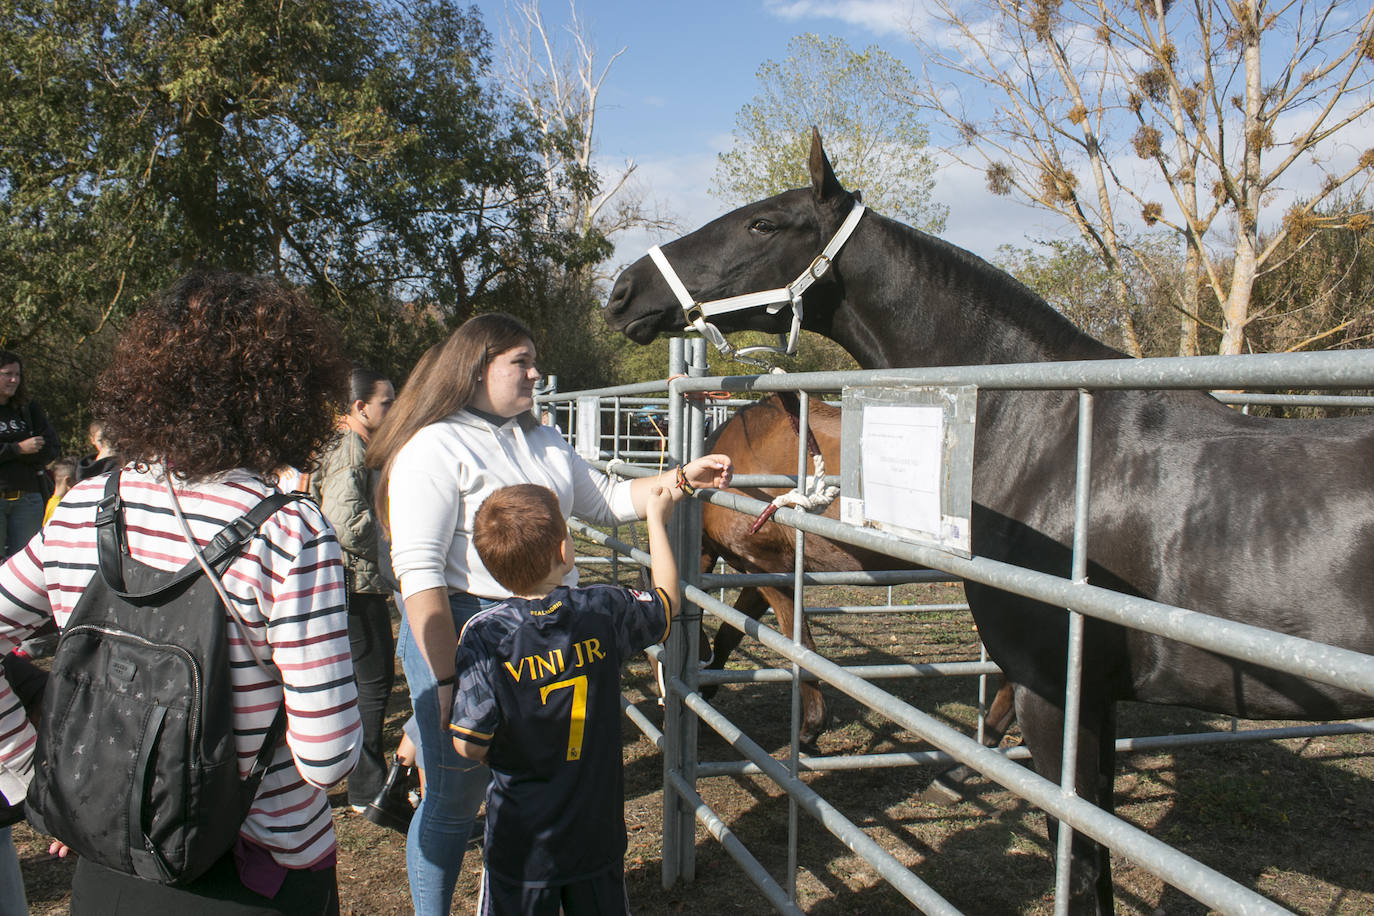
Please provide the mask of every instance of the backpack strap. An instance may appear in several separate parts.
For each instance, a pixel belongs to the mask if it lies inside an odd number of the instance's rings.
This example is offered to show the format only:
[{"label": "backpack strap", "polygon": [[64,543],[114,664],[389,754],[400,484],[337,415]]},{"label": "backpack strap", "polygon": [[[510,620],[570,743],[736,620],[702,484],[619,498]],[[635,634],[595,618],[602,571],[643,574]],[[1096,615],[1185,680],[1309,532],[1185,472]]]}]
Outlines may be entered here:
[{"label": "backpack strap", "polygon": [[282,701],[278,706],[274,719],[264,736],[263,742],[248,775],[242,781],[245,788],[252,791],[247,792],[247,806],[243,813],[246,819],[248,808],[256,799],[257,789],[266,773],[277,748],[281,742],[286,730],[286,704],[285,691],[284,689]]},{"label": "backpack strap", "polygon": [[204,558],[207,564],[214,567],[227,558],[235,556],[269,518],[286,505],[307,498],[303,493],[278,493],[269,494],[245,514],[227,524],[209,543],[204,552]]},{"label": "backpack strap", "polygon": [[[97,550],[98,568],[106,584],[116,594],[125,599],[144,599],[170,591],[203,572],[194,558],[161,587],[152,592],[137,594],[126,591],[122,562],[129,552],[123,521],[123,507],[119,492],[119,481],[122,471],[117,469],[110,474],[96,512]],[[266,520],[287,504],[306,498],[298,493],[274,493],[265,497],[247,512],[227,524],[211,541],[203,553],[208,566],[216,568],[238,554]]]},{"label": "backpack strap", "polygon": [[119,595],[124,596],[124,581],[121,558],[129,553],[122,521],[122,504],[119,494],[120,469],[109,474],[102,498],[98,503],[95,521],[97,536],[97,553],[99,570],[106,584]]},{"label": "backpack strap", "polygon": [[[206,564],[216,569],[221,560],[235,556],[254,535],[265,521],[286,505],[307,498],[303,493],[273,493],[264,498],[244,515],[226,525],[207,547],[203,554]],[[248,810],[256,799],[257,790],[285,733],[286,727],[286,706],[285,689],[283,686],[283,698],[268,729],[248,775],[242,780],[245,790],[244,795],[246,799],[243,815],[246,819]]]}]

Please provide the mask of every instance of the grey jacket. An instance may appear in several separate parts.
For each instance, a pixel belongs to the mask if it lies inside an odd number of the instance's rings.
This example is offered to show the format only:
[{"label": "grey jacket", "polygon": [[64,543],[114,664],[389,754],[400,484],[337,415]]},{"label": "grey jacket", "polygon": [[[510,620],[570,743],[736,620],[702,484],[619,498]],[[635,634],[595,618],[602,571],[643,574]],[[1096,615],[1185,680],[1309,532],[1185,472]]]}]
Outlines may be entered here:
[{"label": "grey jacket", "polygon": [[390,589],[381,576],[378,565],[378,527],[371,507],[376,475],[364,466],[365,443],[355,432],[345,429],[325,446],[319,466],[311,476],[309,486],[310,494],[334,529],[343,553],[349,592],[368,594],[390,594]]}]

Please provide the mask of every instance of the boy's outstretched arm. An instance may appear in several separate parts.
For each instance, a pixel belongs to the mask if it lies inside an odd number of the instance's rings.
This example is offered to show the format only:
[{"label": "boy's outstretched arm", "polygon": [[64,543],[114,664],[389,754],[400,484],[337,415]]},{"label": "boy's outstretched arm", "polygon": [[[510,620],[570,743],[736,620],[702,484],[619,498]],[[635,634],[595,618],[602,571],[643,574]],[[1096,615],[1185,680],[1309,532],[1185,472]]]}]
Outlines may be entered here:
[{"label": "boy's outstretched arm", "polygon": [[680,596],[677,566],[670,545],[666,529],[666,521],[670,517],[673,507],[672,495],[666,487],[655,486],[648,495],[646,510],[649,550],[651,557],[650,571],[653,585],[667,595],[670,602],[670,613],[680,607]]}]

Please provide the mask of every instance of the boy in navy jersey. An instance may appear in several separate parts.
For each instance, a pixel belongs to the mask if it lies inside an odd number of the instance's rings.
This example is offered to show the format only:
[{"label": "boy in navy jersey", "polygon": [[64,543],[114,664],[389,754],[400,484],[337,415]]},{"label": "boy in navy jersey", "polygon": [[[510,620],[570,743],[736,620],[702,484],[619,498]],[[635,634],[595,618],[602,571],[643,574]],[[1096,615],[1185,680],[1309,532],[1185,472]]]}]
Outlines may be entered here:
[{"label": "boy in navy jersey", "polygon": [[667,637],[671,612],[678,602],[677,570],[664,527],[673,505],[669,491],[656,487],[649,497],[647,516],[653,591],[645,592],[614,586],[567,587],[560,583],[573,566],[574,547],[554,492],[536,485],[524,484],[498,489],[483,502],[475,517],[473,539],[480,557],[495,579],[515,594],[497,606],[474,615],[461,630],[456,659],[456,687],[450,727],[458,754],[490,765],[493,777],[487,796],[484,874],[477,912],[484,914],[628,914],[623,875],[625,846],[621,749],[620,668],[626,658]]}]

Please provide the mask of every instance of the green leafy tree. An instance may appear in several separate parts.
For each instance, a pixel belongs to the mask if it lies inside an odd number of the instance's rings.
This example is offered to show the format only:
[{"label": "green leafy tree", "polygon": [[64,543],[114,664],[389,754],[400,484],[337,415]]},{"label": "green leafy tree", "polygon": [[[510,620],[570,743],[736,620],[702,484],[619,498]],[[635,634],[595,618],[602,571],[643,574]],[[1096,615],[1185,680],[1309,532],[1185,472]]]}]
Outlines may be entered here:
[{"label": "green leafy tree", "polygon": [[[999,246],[995,263],[1044,298],[1050,305],[1091,336],[1136,357],[1176,356],[1177,320],[1173,304],[1180,292],[1175,287],[1183,278],[1182,261],[1170,237],[1159,235],[1137,238],[1127,247],[1120,275],[1103,264],[1095,252],[1080,241],[1057,240],[1045,243],[1038,249]],[[1129,297],[1123,302],[1119,295],[1118,279],[1123,279]]]},{"label": "green leafy tree", "polygon": [[944,226],[948,209],[931,201],[936,163],[925,151],[928,133],[907,101],[913,86],[911,74],[900,62],[874,45],[856,53],[841,38],[802,34],[789,43],[787,56],[781,61],[766,60],[757,73],[759,93],[737,113],[733,149],[719,155],[712,191],[733,203],[743,203],[809,184],[807,165],[812,126],[819,128],[837,174],[848,187],[862,190],[865,201],[887,215],[937,234]]},{"label": "green leafy tree", "polygon": [[552,222],[535,130],[491,85],[487,34],[475,12],[447,0],[394,4],[371,0],[302,0],[290,4],[81,0],[0,0],[0,94],[0,339],[45,367],[50,380],[80,366],[63,410],[74,418],[111,333],[138,300],[197,262],[273,274],[309,288],[339,318],[356,353],[395,374],[442,330],[495,303],[511,276],[540,263],[575,264],[600,257],[600,249]]},{"label": "green leafy tree", "polygon": [[1276,251],[1273,268],[1256,279],[1251,308],[1253,318],[1248,337],[1254,340],[1257,350],[1280,352],[1319,349],[1368,347],[1374,339],[1374,308],[1374,221],[1367,215],[1368,205],[1357,200],[1336,202],[1328,213],[1318,214],[1324,221],[1340,214],[1355,214],[1317,234],[1301,246],[1290,236]]}]

